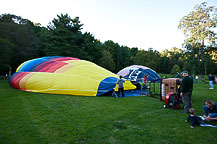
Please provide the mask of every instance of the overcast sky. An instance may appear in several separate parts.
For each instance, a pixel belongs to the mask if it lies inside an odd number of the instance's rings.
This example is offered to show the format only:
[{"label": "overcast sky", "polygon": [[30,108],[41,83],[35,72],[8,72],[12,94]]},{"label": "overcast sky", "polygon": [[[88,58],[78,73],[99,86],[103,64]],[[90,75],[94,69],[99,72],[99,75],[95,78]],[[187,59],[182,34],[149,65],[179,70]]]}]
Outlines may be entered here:
[{"label": "overcast sky", "polygon": [[184,38],[183,32],[177,28],[178,25],[181,18],[193,11],[196,4],[200,4],[205,1],[210,5],[217,7],[217,0],[33,0],[35,1],[27,0],[2,0],[0,6],[0,14],[11,13],[9,14],[14,14],[23,18],[28,19],[35,23],[41,23],[41,25],[46,27],[57,15],[68,13],[71,18],[79,17],[81,22],[83,24],[83,32],[89,32],[102,42],[107,40],[111,40],[121,45],[131,47],[136,47],[147,50],[149,47],[160,52],[165,49],[170,49],[173,47],[181,48]]}]

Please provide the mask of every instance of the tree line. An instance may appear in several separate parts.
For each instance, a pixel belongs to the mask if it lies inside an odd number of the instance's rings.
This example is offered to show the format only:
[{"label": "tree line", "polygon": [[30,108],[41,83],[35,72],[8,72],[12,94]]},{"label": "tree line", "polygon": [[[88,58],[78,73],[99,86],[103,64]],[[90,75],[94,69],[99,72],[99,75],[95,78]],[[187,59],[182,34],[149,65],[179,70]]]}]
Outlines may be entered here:
[{"label": "tree line", "polygon": [[[94,37],[94,35],[89,32],[82,32],[82,27],[83,25],[78,17],[72,18],[67,14],[60,14],[49,23],[47,27],[43,27],[38,23],[34,23],[27,19],[23,19],[22,17],[11,14],[1,14],[0,17],[0,74],[4,75],[11,72],[13,73],[20,64],[28,60],[46,56],[63,56],[74,57],[93,62],[115,73],[124,68],[131,65],[141,65],[149,67],[159,73],[169,73],[173,74],[182,70],[187,70],[194,74],[206,74],[208,73],[217,74],[216,39],[216,33],[211,29],[216,27],[217,10],[213,7],[207,7],[205,2],[194,8],[198,11],[195,11],[184,17],[180,21],[179,28],[188,36],[183,44],[183,49],[179,49],[175,47],[171,48],[170,50],[166,49],[160,53],[152,48],[145,50],[135,47],[124,46],[110,40],[102,42]],[[188,23],[193,19],[192,24]],[[212,17],[208,15],[212,12]]]}]

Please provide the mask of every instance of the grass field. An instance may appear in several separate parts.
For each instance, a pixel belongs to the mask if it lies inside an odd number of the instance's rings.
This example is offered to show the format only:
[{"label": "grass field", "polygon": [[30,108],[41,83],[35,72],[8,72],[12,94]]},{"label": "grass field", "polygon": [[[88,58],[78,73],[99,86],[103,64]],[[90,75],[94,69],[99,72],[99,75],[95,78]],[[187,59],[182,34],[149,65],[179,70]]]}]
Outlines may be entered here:
[{"label": "grass field", "polygon": [[[205,127],[196,127],[193,129],[190,128],[190,123],[186,123],[185,121],[188,115],[183,113],[183,109],[179,110],[166,109],[162,108],[163,102],[156,98],[145,96],[122,98],[106,97],[90,97],[78,96],[60,95],[25,92],[14,89],[9,86],[6,80],[0,80],[0,144],[34,144],[55,143],[59,144],[66,143],[70,143],[74,144],[78,143],[97,144],[141,144],[145,143],[156,144],[217,144],[217,128]],[[203,115],[204,113],[202,107],[206,99],[211,99],[217,102],[217,85],[215,85],[216,89],[209,91],[209,84],[199,83],[194,85],[193,98],[193,106],[196,110],[198,115]],[[217,125],[217,121],[209,122],[209,123]]]}]

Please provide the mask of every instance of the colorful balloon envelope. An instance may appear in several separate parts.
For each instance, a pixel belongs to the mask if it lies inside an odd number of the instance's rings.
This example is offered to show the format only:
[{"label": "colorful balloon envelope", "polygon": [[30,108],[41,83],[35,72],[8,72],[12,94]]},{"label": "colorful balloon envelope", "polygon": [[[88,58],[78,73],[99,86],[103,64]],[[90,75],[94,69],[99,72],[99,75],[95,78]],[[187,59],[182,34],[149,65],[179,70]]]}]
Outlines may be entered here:
[{"label": "colorful balloon envelope", "polygon": [[[25,91],[45,93],[62,94],[66,94],[84,96],[96,96],[105,95],[115,89],[117,80],[118,80],[119,76],[91,62],[85,60],[81,60],[77,58],[56,56],[54,57],[44,57],[31,60],[25,62],[18,67],[16,71],[11,77],[9,81],[10,85],[15,88]],[[128,81],[124,84],[125,90],[135,89],[136,88],[131,82]]]}]

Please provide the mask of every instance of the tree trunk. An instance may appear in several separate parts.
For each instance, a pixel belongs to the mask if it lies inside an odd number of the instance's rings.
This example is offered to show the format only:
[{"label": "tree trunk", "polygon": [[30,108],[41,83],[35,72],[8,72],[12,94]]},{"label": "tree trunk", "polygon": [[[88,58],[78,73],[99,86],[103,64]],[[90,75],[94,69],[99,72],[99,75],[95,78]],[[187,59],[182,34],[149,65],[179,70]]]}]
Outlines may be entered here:
[{"label": "tree trunk", "polygon": [[205,62],[204,67],[205,75],[207,75],[207,69],[206,64]]},{"label": "tree trunk", "polygon": [[194,51],[195,47],[193,44],[193,53],[192,57],[193,61],[193,67],[192,71],[193,75],[192,75],[194,79],[195,73],[195,49]]},{"label": "tree trunk", "polygon": [[[200,47],[197,48],[197,64],[199,66],[200,63]],[[198,68],[197,68],[197,72],[199,72],[198,74],[200,73],[200,70],[198,70]],[[200,69],[200,68],[199,69]]]},{"label": "tree trunk", "polygon": [[201,56],[204,67],[204,74],[207,75],[206,60],[205,62],[204,55],[204,48],[205,50],[204,45],[204,39],[203,37],[202,44]]}]

